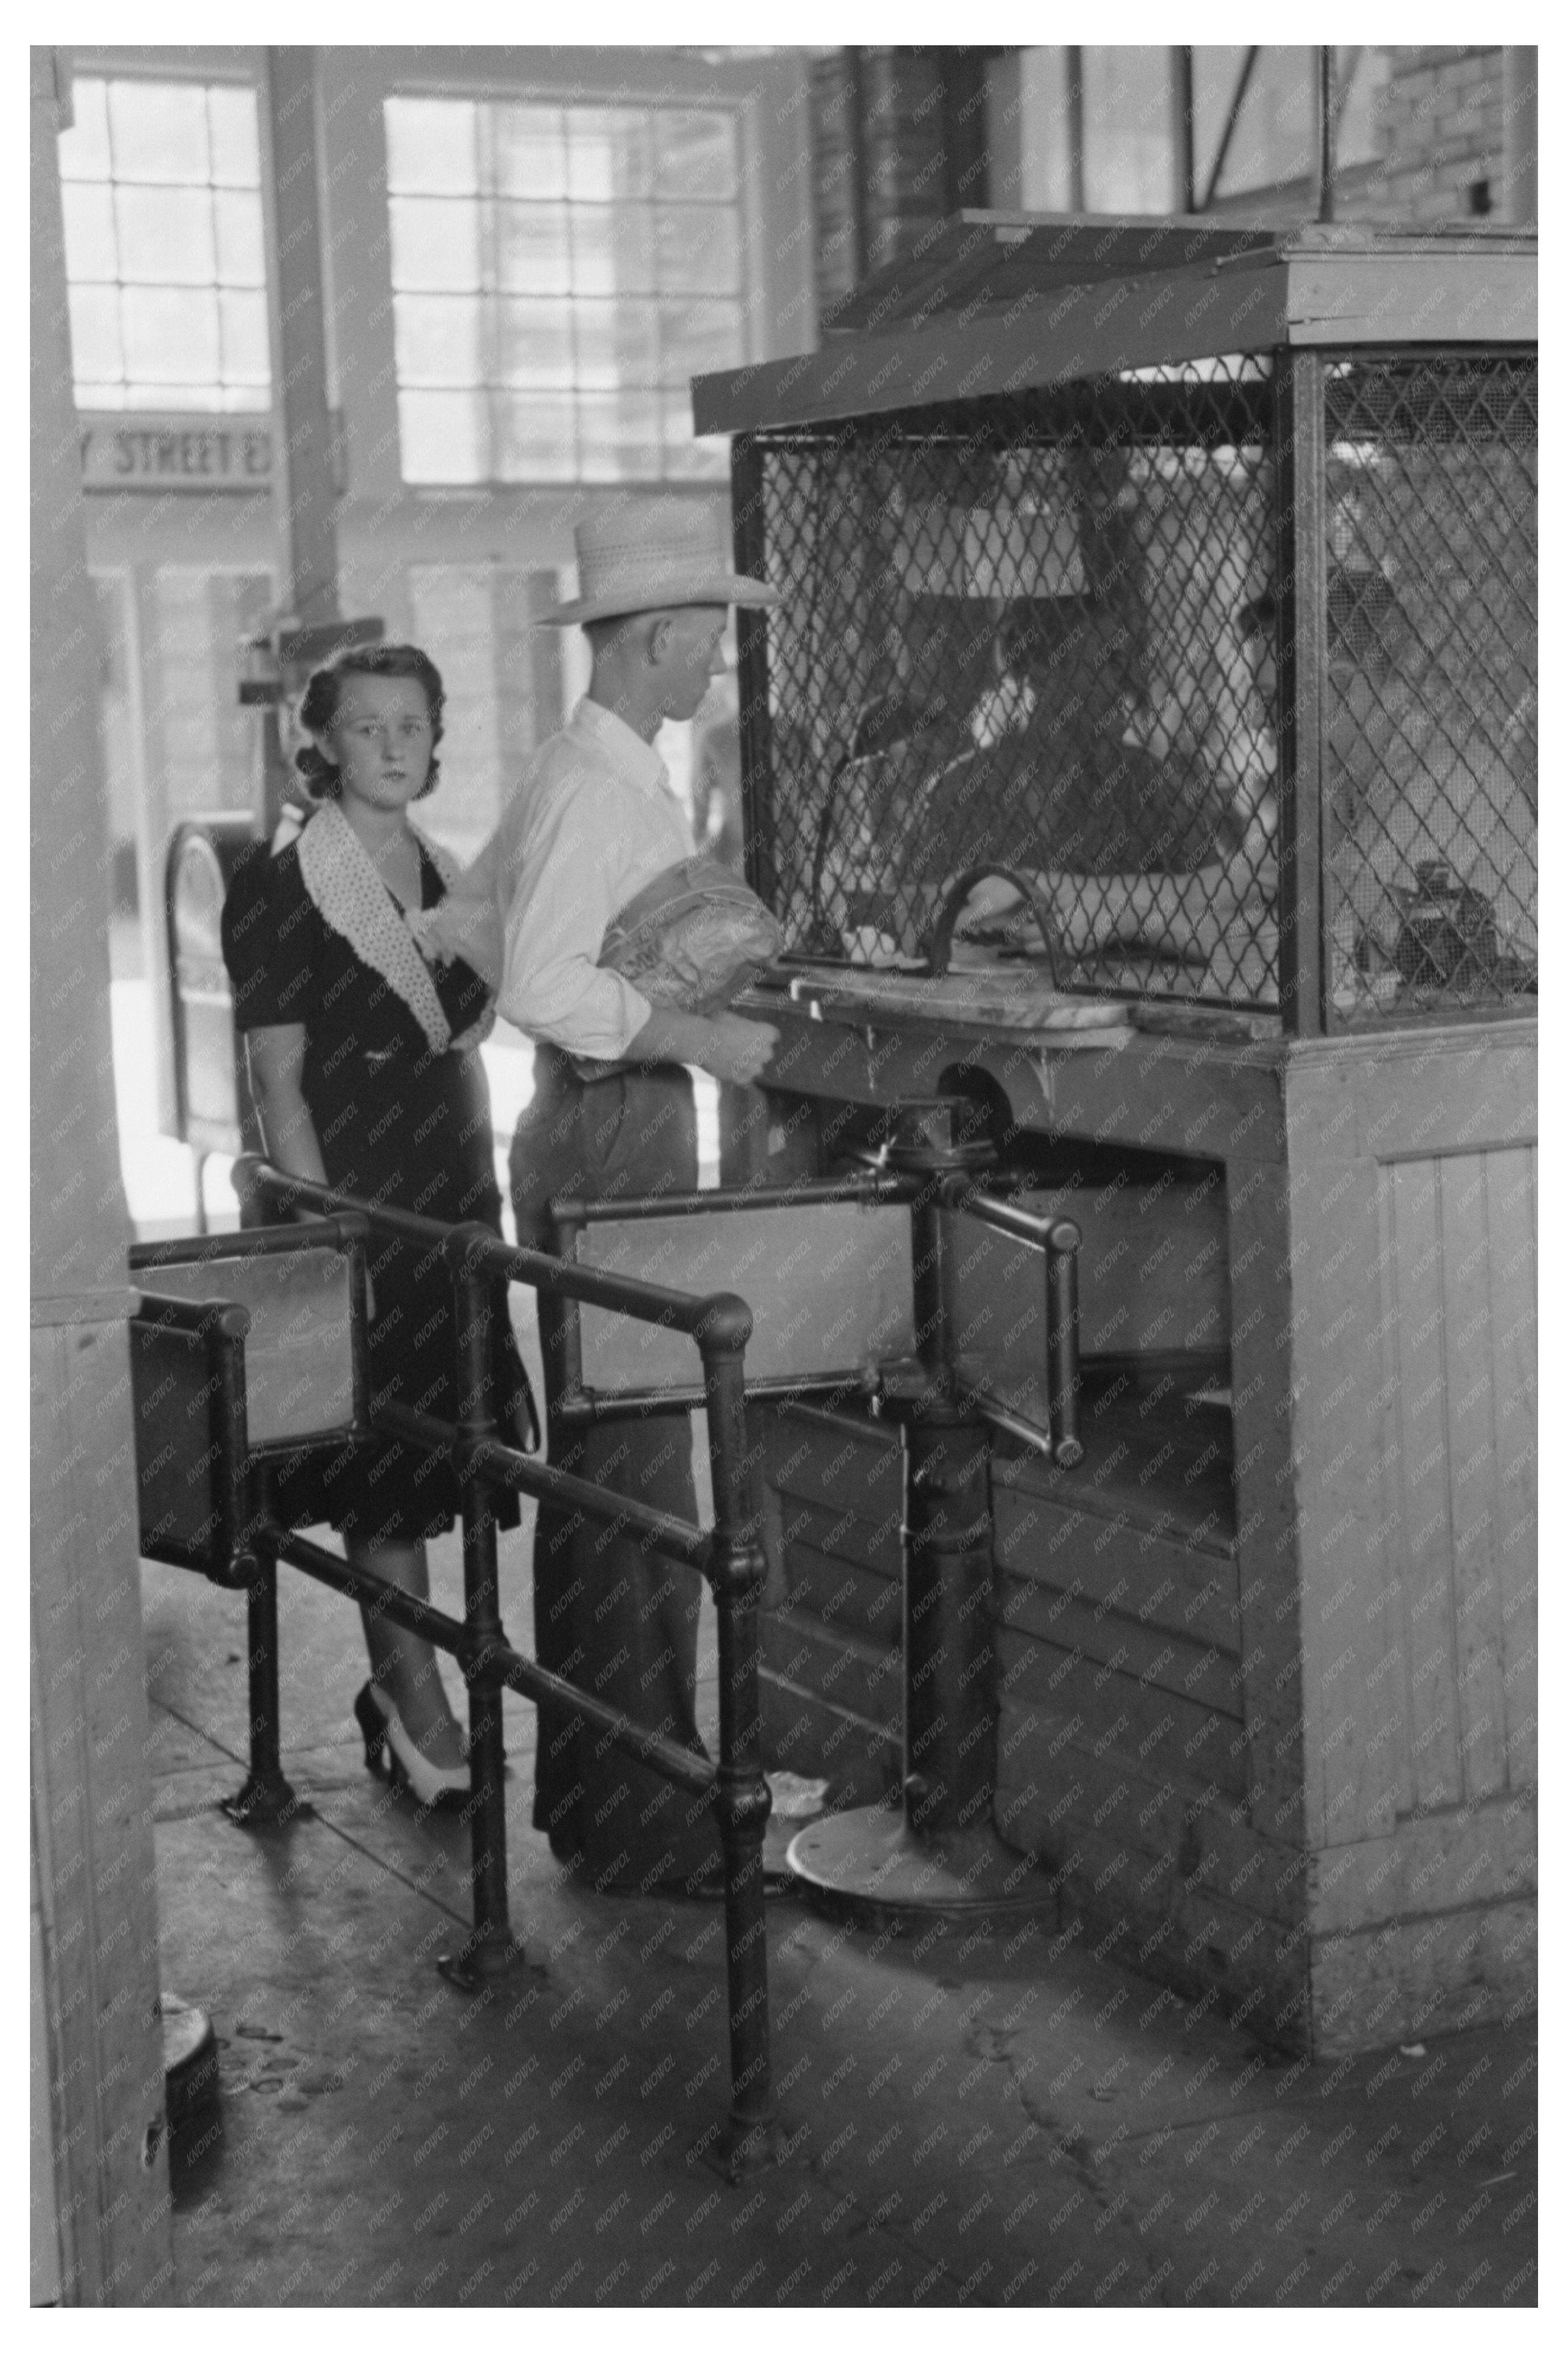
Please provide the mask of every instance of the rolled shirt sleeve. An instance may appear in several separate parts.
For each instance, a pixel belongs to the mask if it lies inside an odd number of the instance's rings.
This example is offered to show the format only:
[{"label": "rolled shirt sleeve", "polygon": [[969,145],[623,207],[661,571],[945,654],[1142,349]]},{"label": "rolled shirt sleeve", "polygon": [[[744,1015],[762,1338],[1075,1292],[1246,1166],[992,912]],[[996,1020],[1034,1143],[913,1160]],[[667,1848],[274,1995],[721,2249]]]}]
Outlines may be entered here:
[{"label": "rolled shirt sleeve", "polygon": [[615,793],[595,776],[582,776],[570,790],[553,793],[528,829],[511,865],[514,876],[503,924],[505,972],[498,1006],[503,1016],[530,1035],[578,1054],[609,1060],[620,1059],[649,1018],[651,1003],[624,978],[598,965],[605,932],[626,895],[616,887],[620,819]]}]

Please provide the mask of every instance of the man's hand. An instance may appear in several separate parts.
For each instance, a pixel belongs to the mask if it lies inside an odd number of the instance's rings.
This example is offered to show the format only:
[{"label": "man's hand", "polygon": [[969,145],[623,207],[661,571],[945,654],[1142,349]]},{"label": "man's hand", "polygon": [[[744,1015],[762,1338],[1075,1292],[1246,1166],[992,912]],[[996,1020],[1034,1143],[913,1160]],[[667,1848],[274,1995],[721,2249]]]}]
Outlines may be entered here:
[{"label": "man's hand", "polygon": [[779,1036],[778,1029],[769,1023],[746,1018],[726,1011],[706,1019],[702,1026],[710,1033],[704,1050],[695,1057],[699,1065],[719,1080],[739,1084],[754,1083],[770,1061]]},{"label": "man's hand", "polygon": [[652,1008],[648,1020],[628,1048],[629,1058],[646,1063],[677,1062],[704,1069],[720,1080],[739,1084],[752,1083],[768,1064],[779,1034],[772,1024],[745,1018],[726,1010],[707,1017],[656,1005]]}]

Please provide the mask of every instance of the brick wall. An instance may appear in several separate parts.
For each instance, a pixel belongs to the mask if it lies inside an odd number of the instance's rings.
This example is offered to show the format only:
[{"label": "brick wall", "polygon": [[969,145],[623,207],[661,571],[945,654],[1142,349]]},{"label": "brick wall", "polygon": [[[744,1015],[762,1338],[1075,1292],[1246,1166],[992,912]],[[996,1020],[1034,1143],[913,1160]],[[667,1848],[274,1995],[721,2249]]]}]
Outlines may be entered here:
[{"label": "brick wall", "polygon": [[1383,162],[1369,172],[1346,216],[1384,221],[1407,220],[1424,225],[1467,216],[1476,209],[1470,192],[1484,183],[1491,209],[1504,210],[1505,140],[1503,50],[1498,47],[1403,47],[1388,52],[1393,63],[1382,106]]}]

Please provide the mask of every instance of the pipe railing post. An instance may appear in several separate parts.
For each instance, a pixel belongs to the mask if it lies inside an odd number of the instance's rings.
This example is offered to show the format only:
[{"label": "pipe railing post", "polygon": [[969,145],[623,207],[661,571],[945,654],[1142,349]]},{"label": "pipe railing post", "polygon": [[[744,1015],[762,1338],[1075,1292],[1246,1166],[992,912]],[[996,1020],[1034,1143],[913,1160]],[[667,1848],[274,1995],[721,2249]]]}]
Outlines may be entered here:
[{"label": "pipe railing post", "polygon": [[441,1957],[439,1967],[452,1981],[470,1989],[520,1966],[524,1953],[511,1933],[508,1904],[502,1683],[495,1654],[505,1641],[499,1609],[496,1525],[489,1482],[475,1462],[474,1445],[500,1435],[492,1409],[492,1329],[496,1284],[474,1242],[487,1245],[495,1239],[485,1228],[470,1225],[454,1229],[445,1247],[453,1282],[459,1357],[461,1462],[465,1646],[460,1663],[469,1686],[472,1932],[456,1952]]},{"label": "pipe railing post", "polygon": [[777,2160],[777,2126],[772,2092],[763,1843],[771,1801],[762,1767],[758,1613],[765,1572],[746,1416],[744,1352],[752,1320],[744,1302],[735,1297],[716,1303],[709,1327],[701,1336],[715,1518],[709,1550],[709,1580],[715,1597],[718,1631],[720,1753],[713,1803],[724,1848],[732,2104],[720,2150],[721,2168],[732,2181]]},{"label": "pipe railing post", "polygon": [[244,1556],[249,1567],[247,1601],[249,1766],[247,1779],[236,1796],[221,1800],[222,1810],[234,1822],[247,1828],[281,1828],[313,1810],[299,1799],[282,1771],[281,1754],[276,1545],[270,1531],[270,1476],[266,1465],[260,1465],[253,1474],[253,1510],[246,1534]]}]

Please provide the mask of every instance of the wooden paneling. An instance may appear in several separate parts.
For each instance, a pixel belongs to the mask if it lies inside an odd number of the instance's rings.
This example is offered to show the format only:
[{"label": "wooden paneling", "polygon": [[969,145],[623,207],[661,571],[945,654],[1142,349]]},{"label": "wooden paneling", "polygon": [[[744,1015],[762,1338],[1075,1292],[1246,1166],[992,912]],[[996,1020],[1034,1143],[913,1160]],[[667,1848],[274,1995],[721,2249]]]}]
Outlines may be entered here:
[{"label": "wooden paneling", "polygon": [[1107,1665],[1118,1662],[1118,1672],[1134,1676],[1141,1687],[1193,1701],[1241,1724],[1244,1711],[1240,1663],[1234,1653],[1103,1607],[1056,1594],[1030,1580],[1003,1577],[996,1589],[993,1605],[996,1624]]},{"label": "wooden paneling", "polygon": [[1247,1793],[1246,1749],[1235,1719],[1201,1704],[1143,1683],[1132,1668],[1129,1648],[1120,1666],[1097,1661],[1086,1653],[1001,1628],[996,1635],[999,1693],[1015,1706],[1029,1704],[1039,1720],[1043,1754],[1026,1767],[1031,1775],[1048,1767],[1054,1739],[1076,1739],[1092,1749],[1097,1742],[1134,1764],[1201,1788],[1210,1783],[1235,1797]]},{"label": "wooden paneling", "polygon": [[1355,1934],[1312,1940],[1310,1959],[1314,2053],[1319,2059],[1495,2021],[1533,2005],[1537,1980],[1537,1909],[1532,1896],[1515,1901],[1481,1903],[1427,1920],[1403,1920]]},{"label": "wooden paneling", "polygon": [[1168,1629],[1189,1639],[1240,1652],[1236,1563],[1230,1546],[1179,1541],[1090,1509],[1075,1509],[1002,1482],[1000,1466],[993,1466],[992,1503],[998,1566],[1046,1589],[1048,1597],[1062,1596],[1106,1606],[1145,1625]]},{"label": "wooden paneling", "polygon": [[1405,1820],[1390,1835],[1326,1851],[1311,1858],[1311,1921],[1318,1935],[1359,1930],[1382,1922],[1496,1901],[1511,1901],[1533,1892],[1536,1884],[1536,1799],[1532,1792],[1496,1799],[1485,1805]]},{"label": "wooden paneling", "polygon": [[903,1601],[902,1580],[868,1570],[852,1556],[824,1553],[808,1546],[786,1544],[779,1600],[796,1614],[805,1610],[827,1628],[839,1628],[887,1647],[896,1647],[900,1639]]},{"label": "wooden paneling", "polygon": [[[1208,1179],[1176,1179],[1021,1193],[1019,1204],[1042,1216],[1072,1219],[1084,1235],[1078,1256],[1080,1356],[1225,1351],[1231,1324],[1223,1176],[1217,1168]],[[1012,1404],[1033,1395],[1044,1356],[1045,1262],[1041,1252],[987,1229],[959,1212],[942,1219],[949,1247],[958,1351],[977,1363],[987,1383]]]},{"label": "wooden paneling", "polygon": [[170,2276],[162,2044],[156,2012],[158,1944],[130,1422],[125,1326],[71,1324],[34,1329],[31,1337],[32,1419],[31,1527],[32,1796],[65,2301],[122,2304],[167,2300]]},{"label": "wooden paneling", "polygon": [[1534,1152],[1521,1147],[1394,1163],[1378,1170],[1384,1237],[1383,1300],[1392,1361],[1385,1450],[1397,1524],[1391,1539],[1404,1604],[1409,1719],[1409,1800],[1421,1808],[1478,1799],[1534,1775],[1533,1623],[1533,1413]]}]

